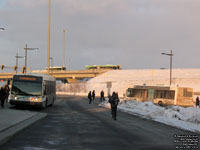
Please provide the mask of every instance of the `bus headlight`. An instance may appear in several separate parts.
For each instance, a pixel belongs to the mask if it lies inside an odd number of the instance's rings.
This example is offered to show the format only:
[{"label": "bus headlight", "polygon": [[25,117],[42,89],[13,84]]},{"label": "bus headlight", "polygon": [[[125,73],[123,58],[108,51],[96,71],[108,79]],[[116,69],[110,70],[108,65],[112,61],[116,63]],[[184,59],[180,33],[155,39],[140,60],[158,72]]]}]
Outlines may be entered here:
[{"label": "bus headlight", "polygon": [[36,98],[37,103],[38,102],[41,102],[41,98]]}]

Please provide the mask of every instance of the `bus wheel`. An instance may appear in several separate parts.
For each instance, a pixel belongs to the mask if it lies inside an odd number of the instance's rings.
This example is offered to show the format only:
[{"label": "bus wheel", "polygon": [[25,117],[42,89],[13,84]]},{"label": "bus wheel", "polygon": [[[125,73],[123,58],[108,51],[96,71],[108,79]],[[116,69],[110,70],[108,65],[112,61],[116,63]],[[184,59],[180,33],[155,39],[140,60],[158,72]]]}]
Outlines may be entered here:
[{"label": "bus wheel", "polygon": [[164,106],[162,101],[159,101],[158,104],[160,106]]}]

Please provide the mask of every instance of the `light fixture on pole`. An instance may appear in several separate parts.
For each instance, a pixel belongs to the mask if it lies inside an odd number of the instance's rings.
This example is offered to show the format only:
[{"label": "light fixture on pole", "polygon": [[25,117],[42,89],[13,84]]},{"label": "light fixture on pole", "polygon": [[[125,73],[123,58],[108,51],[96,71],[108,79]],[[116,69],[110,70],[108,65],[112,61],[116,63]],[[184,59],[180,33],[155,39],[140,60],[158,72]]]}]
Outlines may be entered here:
[{"label": "light fixture on pole", "polygon": [[0,31],[4,31],[6,29],[4,28],[0,28]]},{"label": "light fixture on pole", "polygon": [[40,48],[28,48],[27,45],[27,43],[24,49],[25,49],[25,74],[27,71],[27,51],[30,50],[38,50]]},{"label": "light fixture on pole", "polygon": [[18,58],[26,58],[24,56],[20,56],[19,57],[18,52],[15,57],[16,59],[16,72],[17,74],[18,66]]},{"label": "light fixture on pole", "polygon": [[171,53],[162,53],[160,54],[170,56],[170,84],[171,86],[172,76],[172,58],[173,54],[171,49],[170,52]]}]

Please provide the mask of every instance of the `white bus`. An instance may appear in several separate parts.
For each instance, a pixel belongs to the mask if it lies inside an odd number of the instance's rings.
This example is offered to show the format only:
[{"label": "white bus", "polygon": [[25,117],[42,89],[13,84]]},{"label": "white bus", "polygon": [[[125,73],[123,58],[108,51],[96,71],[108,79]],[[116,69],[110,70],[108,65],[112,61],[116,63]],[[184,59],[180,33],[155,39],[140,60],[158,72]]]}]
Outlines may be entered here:
[{"label": "white bus", "polygon": [[144,102],[147,101],[151,101],[162,106],[165,105],[177,105],[185,107],[193,106],[194,105],[193,98],[193,88],[183,87],[164,86],[151,86],[141,85],[137,85],[132,88],[128,88],[126,92],[127,97],[131,99],[132,98],[138,101]]},{"label": "white bus", "polygon": [[17,74],[19,75],[14,75],[13,78],[11,90],[9,98],[9,103],[12,105],[29,105],[38,106],[44,108],[53,105],[56,98],[56,79],[48,75],[40,74]]}]

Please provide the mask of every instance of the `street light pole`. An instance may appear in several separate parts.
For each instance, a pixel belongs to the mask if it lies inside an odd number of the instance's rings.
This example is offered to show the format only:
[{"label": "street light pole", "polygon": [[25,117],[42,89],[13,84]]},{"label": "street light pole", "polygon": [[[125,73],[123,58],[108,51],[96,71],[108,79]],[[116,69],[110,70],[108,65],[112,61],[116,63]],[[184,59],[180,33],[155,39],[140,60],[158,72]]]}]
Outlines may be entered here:
[{"label": "street light pole", "polygon": [[24,58],[24,56],[18,56],[18,52],[15,57],[16,57],[16,65],[17,69],[16,67],[16,74],[18,70],[18,58]]},{"label": "street light pole", "polygon": [[25,74],[27,70],[27,52],[28,48],[27,47],[27,43],[24,49],[25,49]]},{"label": "street light pole", "polygon": [[50,12],[51,4],[51,0],[49,0],[49,10],[48,23],[48,55],[47,62],[48,60],[47,68],[49,74],[50,59]]},{"label": "street light pole", "polygon": [[173,53],[172,55],[172,50],[170,50],[170,84],[171,86],[172,78],[172,59]]},{"label": "street light pole", "polygon": [[170,56],[170,84],[171,86],[172,78],[172,58],[173,54],[171,49],[169,54],[167,53],[162,53],[160,54]]},{"label": "street light pole", "polygon": [[24,49],[25,49],[25,74],[27,71],[27,50],[38,50],[40,48],[28,48],[27,45],[27,43]]},{"label": "street light pole", "polygon": [[65,45],[66,39],[66,35],[65,37],[66,30],[64,28],[63,33],[63,65],[62,65],[64,69],[65,65],[65,53],[66,43]]}]

